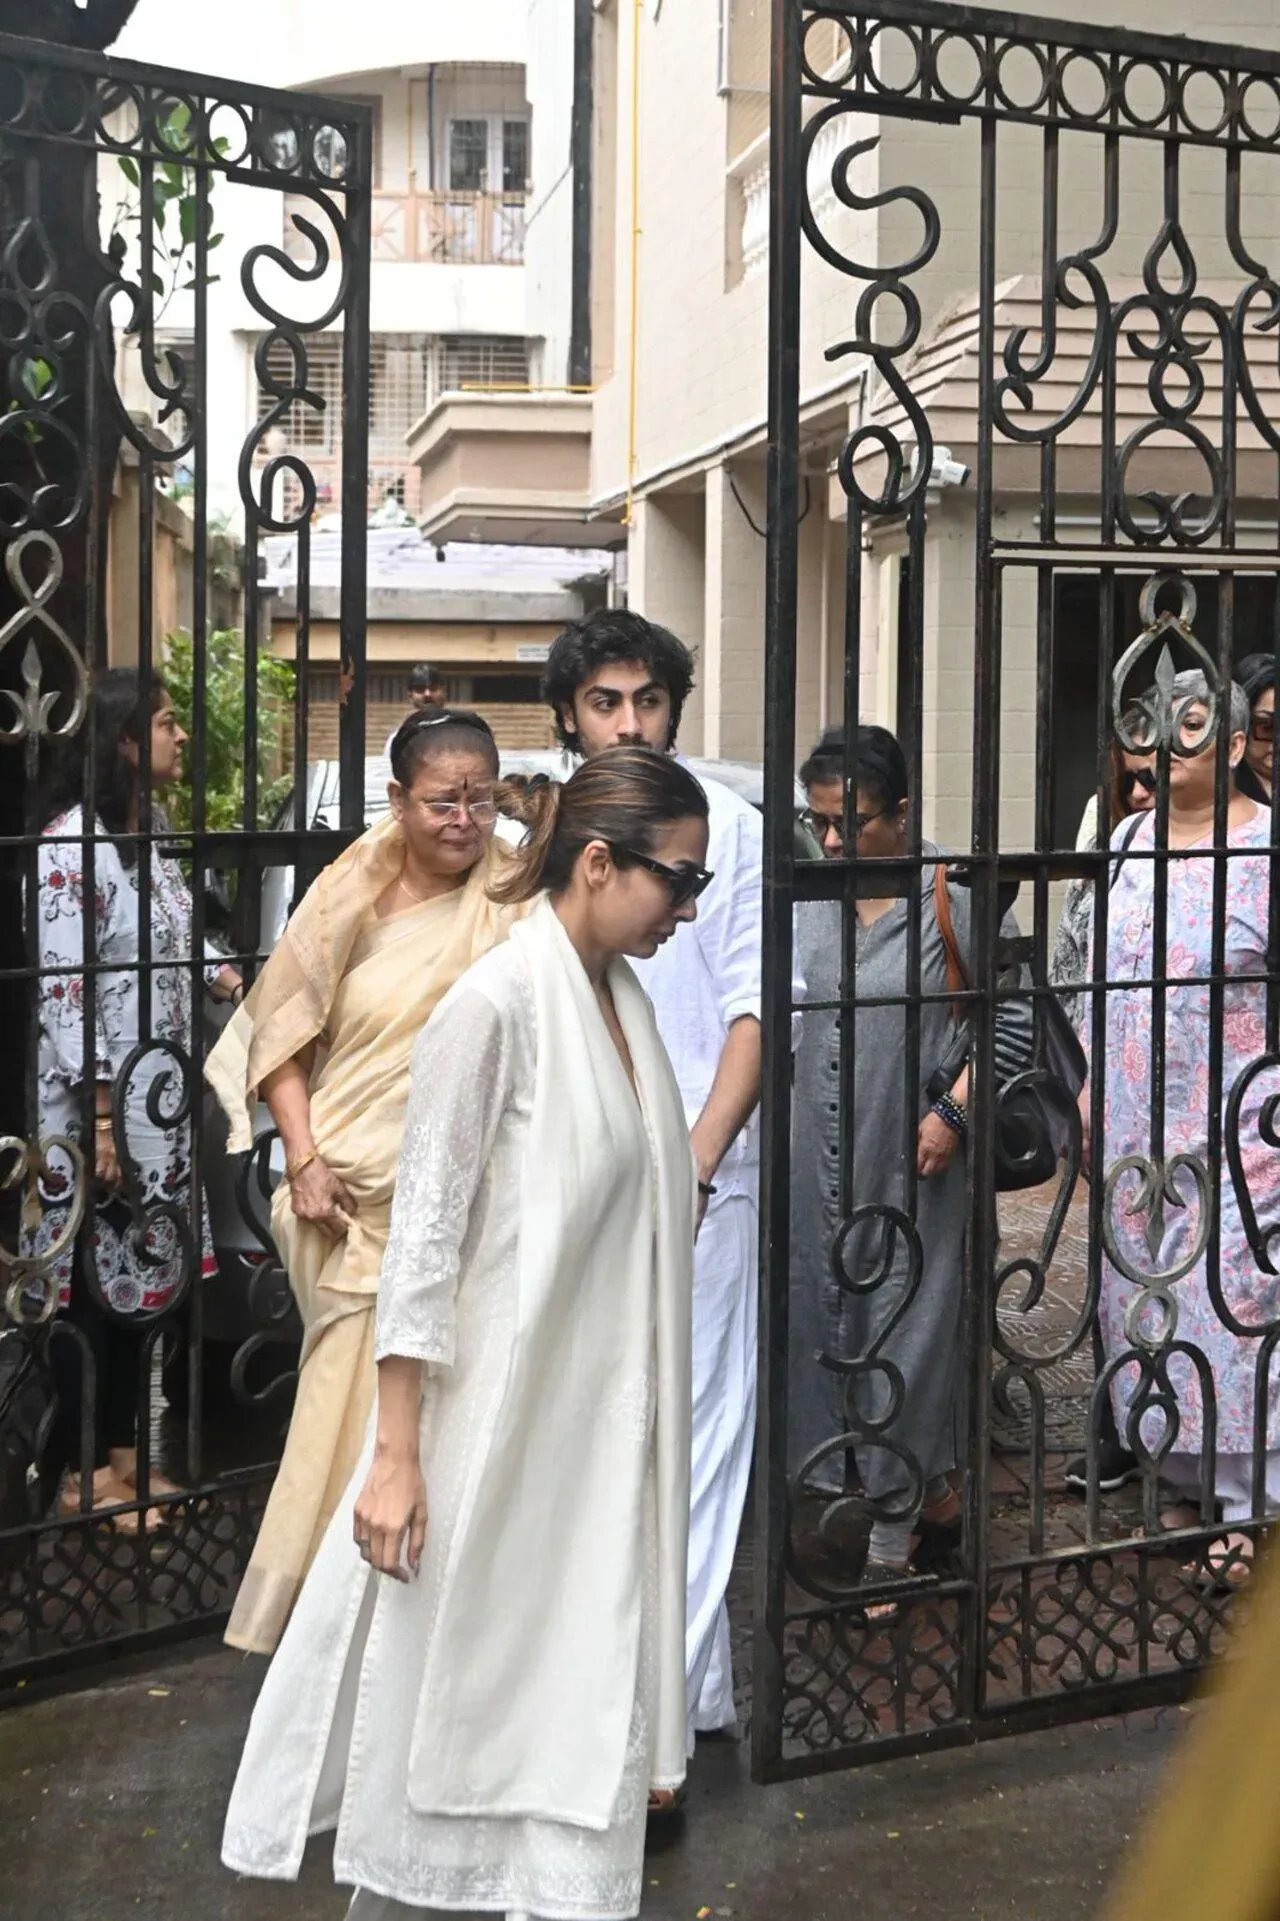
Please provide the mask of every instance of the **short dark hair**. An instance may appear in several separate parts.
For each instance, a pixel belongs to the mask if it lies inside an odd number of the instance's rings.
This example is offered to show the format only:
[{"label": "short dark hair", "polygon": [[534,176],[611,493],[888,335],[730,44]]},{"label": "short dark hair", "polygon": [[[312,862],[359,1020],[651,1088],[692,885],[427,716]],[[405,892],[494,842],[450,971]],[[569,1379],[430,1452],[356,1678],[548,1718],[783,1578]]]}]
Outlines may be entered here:
[{"label": "short dark hair", "polygon": [[[886,728],[872,724],[861,724],[857,729],[855,751],[855,784],[879,809],[894,809],[908,796],[909,786],[906,760],[897,738]],[[815,783],[843,779],[845,770],[845,742],[843,725],[838,724],[825,730],[800,770],[799,778],[806,787]]]},{"label": "short dark hair", "polygon": [[1233,677],[1236,683],[1243,688],[1251,706],[1261,693],[1276,686],[1275,656],[1271,653],[1259,652],[1244,657],[1236,664]]},{"label": "short dark hair", "polygon": [[844,728],[838,724],[825,729],[799,770],[798,778],[804,787],[844,779]]},{"label": "short dark hair", "polygon": [[640,662],[668,693],[672,711],[667,747],[674,745],[683,709],[694,682],[694,659],[690,650],[669,630],[628,609],[601,610],[565,627],[550,649],[542,684],[542,697],[551,707],[557,736],[566,750],[579,751],[577,732],[565,727],[562,710],[572,707],[576,693],[586,679],[604,665],[614,662]]},{"label": "short dark hair", "polygon": [[499,770],[499,754],[491,728],[482,716],[469,710],[445,708],[411,714],[401,723],[390,744],[389,756],[394,779],[401,787],[410,788],[420,766],[441,752],[467,750],[478,753],[486,759],[495,778]]},{"label": "short dark hair", "polygon": [[409,686],[411,691],[425,690],[443,685],[443,673],[430,663],[420,662],[411,669],[409,677]]}]

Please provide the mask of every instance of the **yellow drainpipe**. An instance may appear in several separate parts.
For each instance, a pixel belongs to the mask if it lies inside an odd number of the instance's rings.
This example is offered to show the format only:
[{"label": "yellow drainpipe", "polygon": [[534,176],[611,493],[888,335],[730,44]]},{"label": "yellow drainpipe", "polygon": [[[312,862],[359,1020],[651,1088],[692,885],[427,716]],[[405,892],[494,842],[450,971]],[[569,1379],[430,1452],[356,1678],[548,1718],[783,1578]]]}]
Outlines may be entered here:
[{"label": "yellow drainpipe", "polygon": [[631,236],[627,496],[623,525],[633,524],[634,480],[638,464],[637,451],[638,323],[639,307],[638,275],[640,228],[640,72],[641,26],[644,0],[633,0],[631,129]]}]

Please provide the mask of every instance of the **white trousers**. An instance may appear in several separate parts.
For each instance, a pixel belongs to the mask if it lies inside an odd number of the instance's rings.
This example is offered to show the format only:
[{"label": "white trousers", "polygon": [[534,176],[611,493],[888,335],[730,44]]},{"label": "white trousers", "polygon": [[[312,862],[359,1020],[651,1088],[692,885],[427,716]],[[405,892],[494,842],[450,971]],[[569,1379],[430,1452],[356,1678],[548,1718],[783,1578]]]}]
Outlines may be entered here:
[{"label": "white trousers", "polygon": [[[346,1921],[421,1921],[425,1914],[444,1912],[410,1905],[358,1888],[347,1911]],[[494,1916],[472,1916],[452,1911],[450,1921],[496,1921]],[[510,1912],[505,1917],[505,1921],[532,1921],[531,1917],[519,1912]]]},{"label": "white trousers", "polygon": [[[1252,1488],[1253,1456],[1218,1451],[1215,1464],[1215,1497],[1222,1505],[1224,1522],[1243,1521],[1251,1518],[1253,1510]],[[1161,1465],[1161,1476],[1169,1485],[1198,1499],[1201,1465],[1200,1454],[1171,1451]],[[1266,1456],[1265,1477],[1265,1513],[1274,1513],[1280,1506],[1280,1450],[1269,1450]]]},{"label": "white trousers", "polygon": [[691,1499],[686,1642],[687,1704],[693,1730],[706,1732],[732,1726],[736,1720],[727,1609],[725,1603],[750,1472],[755,1426],[757,1301],[758,1213],[753,1196],[728,1195],[711,1203],[698,1239],[694,1273],[692,1365],[693,1393]]}]

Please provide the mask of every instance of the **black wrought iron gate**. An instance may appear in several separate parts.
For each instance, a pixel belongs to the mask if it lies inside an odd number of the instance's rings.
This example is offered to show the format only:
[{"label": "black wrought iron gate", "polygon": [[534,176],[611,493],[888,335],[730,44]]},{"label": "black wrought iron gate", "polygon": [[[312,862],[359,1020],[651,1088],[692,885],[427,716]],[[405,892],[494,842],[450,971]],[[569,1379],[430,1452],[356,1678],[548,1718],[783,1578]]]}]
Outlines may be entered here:
[{"label": "black wrought iron gate", "polygon": [[[768,1779],[1177,1697],[1221,1643],[1254,1540],[1277,1497],[1274,1353],[1280,1334],[1280,1010],[1270,708],[1280,641],[1280,202],[1280,57],[917,0],[826,7],[774,0],[769,406],[767,1049],[754,1767]],[[866,375],[830,478],[845,500],[844,733],[809,770],[831,859],[798,863],[791,839],[798,672],[806,647],[796,529],[802,477],[821,486],[832,369],[851,355]],[[1053,1181],[1015,1191],[1014,1110],[1030,1098],[1052,1140]],[[922,1513],[946,1522],[949,1469],[964,1506],[958,1541],[926,1527],[916,1573],[893,1573]],[[947,972],[933,844],[956,858],[946,890],[964,975]],[[857,728],[898,717],[908,783],[900,837],[892,753]],[[793,1067],[788,988],[793,934],[812,978]],[[963,1135],[931,1106],[950,1087],[967,1111]],[[1074,1058],[1053,1008],[1067,1006],[1089,1059]],[[1231,684],[1245,654],[1254,707]]]},{"label": "black wrought iron gate", "polygon": [[[287,1415],[297,1331],[264,1220],[273,1178],[266,1138],[239,1177],[239,1196],[257,1230],[245,1231],[203,1083],[212,989],[230,995],[270,945],[292,890],[363,825],[371,118],[363,106],[147,68],[34,42],[0,39],[0,530],[8,581],[0,584],[0,1015],[4,1071],[0,1079],[0,1690],[108,1652],[208,1625],[224,1612],[247,1556]],[[341,829],[325,832],[308,814],[308,715],[314,673],[310,557],[318,478],[296,448],[341,443],[340,658],[328,662],[335,697],[340,683]],[[262,577],[271,540],[274,573],[296,582],[285,630],[274,629]],[[341,392],[320,390],[314,345],[325,331],[341,330]],[[249,390],[257,397],[229,449],[226,422]],[[185,771],[174,763],[175,725],[189,733]],[[253,354],[228,374],[227,354],[248,338]],[[110,1453],[110,1485],[93,1478]]]}]

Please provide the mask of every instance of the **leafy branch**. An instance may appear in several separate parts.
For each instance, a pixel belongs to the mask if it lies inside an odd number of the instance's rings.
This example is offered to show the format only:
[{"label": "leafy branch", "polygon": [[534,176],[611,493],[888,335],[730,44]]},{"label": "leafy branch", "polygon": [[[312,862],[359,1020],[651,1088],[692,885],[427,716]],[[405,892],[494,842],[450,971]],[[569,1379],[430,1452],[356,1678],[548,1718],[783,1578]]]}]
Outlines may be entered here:
[{"label": "leafy branch", "polygon": [[[152,316],[152,325],[159,323],[177,291],[193,291],[196,284],[192,256],[197,241],[200,212],[197,166],[188,158],[153,161],[149,176],[149,195],[153,242],[148,291],[159,304]],[[116,164],[134,193],[117,203],[106,251],[117,268],[123,266],[130,249],[129,228],[136,229],[134,244],[139,246],[144,216],[142,171],[133,156],[121,155]],[[178,156],[186,153],[191,117],[189,105],[176,101],[157,128],[160,144]],[[208,144],[201,158],[207,161],[226,155],[229,142],[221,135]],[[204,245],[211,251],[221,243],[223,234],[209,230]],[[214,284],[220,276],[206,275],[206,284]],[[212,229],[212,206],[208,207],[207,224]]]},{"label": "leafy branch", "polygon": [[[238,629],[214,629],[207,637],[204,668],[205,697],[203,751],[197,764],[196,743],[188,751],[192,765],[202,764],[206,823],[209,831],[235,830],[243,825],[244,767],[247,733],[244,693],[244,636]],[[293,663],[260,653],[257,660],[257,700],[258,826],[268,825],[293,781],[284,764],[289,744],[296,678]],[[164,678],[181,725],[191,733],[194,713],[195,663],[192,635],[181,629],[167,637]],[[191,827],[193,791],[185,781],[174,790],[170,812],[176,826]]]}]

